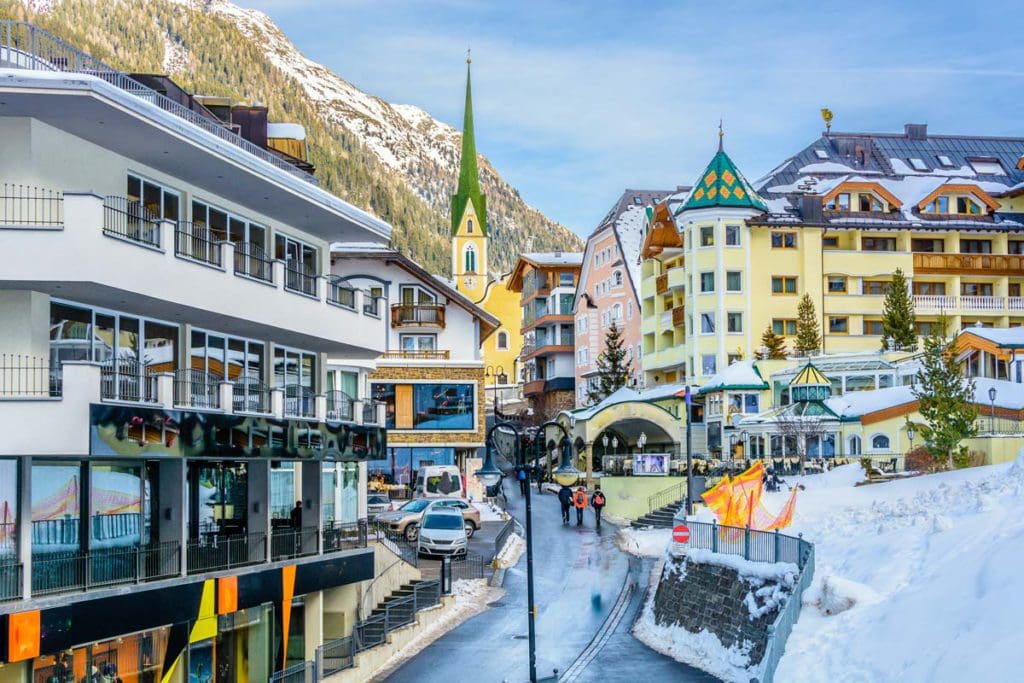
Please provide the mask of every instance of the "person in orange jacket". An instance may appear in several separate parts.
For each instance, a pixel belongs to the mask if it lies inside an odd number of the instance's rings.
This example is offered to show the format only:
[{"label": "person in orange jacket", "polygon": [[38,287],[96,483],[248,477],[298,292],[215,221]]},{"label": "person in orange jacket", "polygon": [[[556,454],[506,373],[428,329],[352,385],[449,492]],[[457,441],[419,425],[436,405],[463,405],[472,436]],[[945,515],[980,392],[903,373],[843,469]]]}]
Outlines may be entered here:
[{"label": "person in orange jacket", "polygon": [[587,495],[585,489],[581,486],[579,486],[573,495],[573,504],[576,510],[577,522],[577,526],[581,526],[583,523],[583,513],[588,503]]}]

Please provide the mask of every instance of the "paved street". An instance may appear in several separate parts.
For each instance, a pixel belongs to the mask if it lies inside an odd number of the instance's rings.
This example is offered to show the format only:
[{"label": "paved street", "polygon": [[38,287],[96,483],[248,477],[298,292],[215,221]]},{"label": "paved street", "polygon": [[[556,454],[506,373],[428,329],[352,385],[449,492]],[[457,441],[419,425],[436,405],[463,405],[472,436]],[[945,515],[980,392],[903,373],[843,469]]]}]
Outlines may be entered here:
[{"label": "paved street", "polygon": [[[535,582],[537,602],[537,666],[539,678],[551,674],[554,667],[564,672],[591,641],[613,608],[630,569],[627,557],[614,546],[615,526],[605,525],[599,537],[593,528],[593,515],[587,512],[585,528],[562,527],[556,498],[552,493],[534,497]],[[462,680],[519,682],[527,679],[526,554],[517,565],[506,573],[504,585],[507,594],[490,609],[443,636],[388,677],[389,682],[457,681]],[[646,675],[649,682],[661,680],[703,681],[713,680],[648,649],[628,634],[646,584],[645,579],[631,601],[625,616],[598,657],[588,666],[580,680],[619,680]],[[524,503],[518,492],[508,485],[509,511],[523,522]],[[628,655],[630,664],[615,659]]]}]

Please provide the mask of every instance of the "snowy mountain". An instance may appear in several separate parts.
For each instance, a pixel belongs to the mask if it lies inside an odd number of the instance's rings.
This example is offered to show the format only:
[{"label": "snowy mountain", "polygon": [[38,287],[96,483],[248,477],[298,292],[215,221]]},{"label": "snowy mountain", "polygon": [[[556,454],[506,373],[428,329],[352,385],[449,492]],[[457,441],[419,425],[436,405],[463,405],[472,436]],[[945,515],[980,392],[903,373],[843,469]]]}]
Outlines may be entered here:
[{"label": "snowy mountain", "polygon": [[[362,91],[322,65],[306,58],[266,14],[219,0],[0,0],[0,18],[26,19],[124,70],[165,72],[194,92],[228,95],[237,100],[259,101],[269,106],[272,119],[299,122],[307,128],[310,156],[325,187],[347,200],[386,219],[395,226],[394,246],[436,272],[446,274],[450,266],[448,231],[449,200],[457,184],[461,133],[415,106],[391,103]],[[580,238],[527,204],[482,155],[479,160],[482,189],[488,196],[491,233],[496,245],[491,250],[496,268],[509,269],[531,236],[533,250],[580,250]]]}]

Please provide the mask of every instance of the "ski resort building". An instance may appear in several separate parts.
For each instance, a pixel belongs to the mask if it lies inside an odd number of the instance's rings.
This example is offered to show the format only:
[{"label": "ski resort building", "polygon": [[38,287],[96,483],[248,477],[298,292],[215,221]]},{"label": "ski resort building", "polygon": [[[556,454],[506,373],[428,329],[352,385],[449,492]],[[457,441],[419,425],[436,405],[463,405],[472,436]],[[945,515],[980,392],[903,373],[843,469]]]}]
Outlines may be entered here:
[{"label": "ski resort building", "polygon": [[303,157],[300,131],[267,123],[265,110],[218,109],[214,100],[186,96],[165,77],[130,78],[30,25],[10,21],[0,29],[0,224],[5,260],[0,276],[0,657],[0,681],[91,680],[114,669],[119,680],[187,681],[270,680],[274,672],[312,660],[320,643],[350,634],[362,592],[375,575],[375,549],[366,543],[366,462],[385,457],[385,415],[367,393],[342,394],[346,379],[328,373],[328,358],[367,362],[390,349],[386,302],[377,291],[348,286],[344,266],[331,273],[331,242],[388,243],[390,226],[321,189]]}]

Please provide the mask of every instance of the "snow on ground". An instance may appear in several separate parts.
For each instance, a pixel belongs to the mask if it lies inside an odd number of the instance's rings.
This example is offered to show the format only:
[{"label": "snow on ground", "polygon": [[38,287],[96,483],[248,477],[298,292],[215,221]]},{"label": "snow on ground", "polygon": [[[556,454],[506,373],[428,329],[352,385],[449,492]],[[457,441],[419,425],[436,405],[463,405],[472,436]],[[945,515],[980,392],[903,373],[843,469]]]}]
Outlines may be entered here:
[{"label": "snow on ground", "polygon": [[616,533],[615,542],[620,550],[640,557],[663,557],[671,539],[671,529],[641,529],[630,527],[623,527]]},{"label": "snow on ground", "polygon": [[504,546],[496,558],[496,568],[501,569],[506,569],[515,566],[518,562],[526,547],[523,537],[515,533],[511,533],[506,541]]},{"label": "snow on ground", "polygon": [[[898,681],[902,683],[976,680],[997,681],[1021,680],[1016,662],[1024,641],[1019,624],[1020,596],[1024,590],[1024,454],[1014,463],[897,480],[878,485],[853,487],[864,476],[858,463],[803,479],[806,488],[798,497],[792,533],[800,532],[815,544],[817,569],[799,620],[788,643],[775,680],[799,683],[834,681]],[[768,508],[780,508],[787,492],[765,495]]]},{"label": "snow on ground", "polygon": [[480,512],[481,522],[504,521],[508,519],[508,515],[500,508],[491,503],[479,501],[471,501],[471,504]]},{"label": "snow on ground", "polygon": [[437,607],[433,609],[446,609],[446,614],[423,629],[381,668],[373,673],[379,679],[386,678],[389,673],[414,656],[444,634],[458,626],[471,617],[487,609],[488,604],[501,598],[504,594],[503,589],[488,587],[486,579],[456,580],[452,588],[452,593],[455,598],[454,604],[446,608]]}]

